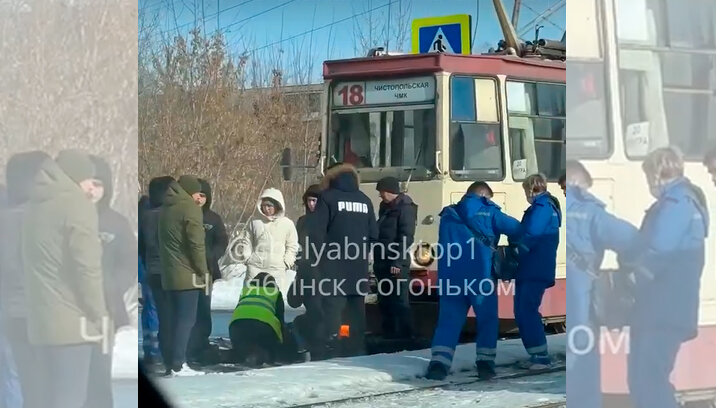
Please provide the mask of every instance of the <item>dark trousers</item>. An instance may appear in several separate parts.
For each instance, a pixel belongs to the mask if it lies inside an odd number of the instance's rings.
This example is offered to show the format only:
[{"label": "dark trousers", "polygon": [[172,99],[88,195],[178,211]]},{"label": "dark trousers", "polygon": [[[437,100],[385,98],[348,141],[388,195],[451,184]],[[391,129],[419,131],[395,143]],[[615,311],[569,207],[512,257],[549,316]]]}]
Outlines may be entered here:
[{"label": "dark trousers", "polygon": [[44,406],[50,408],[84,408],[88,392],[88,382],[90,375],[91,360],[95,344],[81,344],[79,345],[57,346],[44,346],[38,347],[38,353],[43,365],[40,375],[33,380],[37,387],[42,387],[34,391],[44,394],[45,401]]},{"label": "dark trousers", "polygon": [[40,358],[38,347],[31,345],[27,333],[27,321],[23,318],[13,318],[5,321],[5,334],[10,346],[17,369],[20,381],[24,408],[45,408],[46,404],[43,398],[45,394],[44,390],[38,380],[45,369]]},{"label": "dark trousers", "polygon": [[93,345],[90,364],[90,372],[88,384],[87,398],[84,407],[87,408],[113,408],[112,374],[112,346],[104,354],[102,344]]},{"label": "dark trousers", "polygon": [[390,270],[390,265],[383,265],[375,268],[375,275],[378,281],[378,304],[382,318],[382,325],[383,335],[387,338],[409,338],[413,337],[412,312],[410,305],[409,298],[409,281],[401,276],[400,280],[391,275]]},{"label": "dark trousers", "polygon": [[190,360],[202,360],[204,352],[210,347],[209,338],[212,331],[211,298],[211,293],[206,295],[203,290],[198,297],[196,322],[192,329],[188,345],[187,355]]},{"label": "dark trousers", "polygon": [[170,338],[172,350],[171,356],[172,362],[169,367],[166,362],[166,367],[179,370],[186,361],[186,354],[191,332],[196,322],[198,298],[201,294],[201,289],[192,289],[194,290],[168,291],[170,307],[172,315],[171,318],[172,329]]},{"label": "dark trousers", "polygon": [[266,363],[273,363],[283,357],[282,346],[275,332],[270,325],[260,321],[251,319],[240,319],[232,322],[229,328],[229,332],[234,354],[238,362],[245,362],[249,357],[254,357],[254,364],[259,365]]},{"label": "dark trousers", "polygon": [[323,298],[323,309],[325,318],[326,330],[326,337],[331,338],[338,335],[341,325],[348,324],[350,328],[347,351],[352,355],[361,355],[365,354],[365,333],[366,325],[364,295],[351,295],[349,296],[328,296]]},{"label": "dark trousers", "polygon": [[158,321],[158,342],[161,356],[166,367],[172,366],[172,351],[173,337],[172,310],[169,295],[162,287],[161,276],[158,274],[148,275],[148,284],[151,290],[156,309]]},{"label": "dark trousers", "polygon": [[303,340],[305,341],[313,358],[321,357],[325,347],[326,335],[326,331],[323,324],[324,320],[323,299],[318,292],[314,294],[306,294],[303,298],[303,303],[306,310],[305,314],[298,316],[295,320],[294,324]]}]

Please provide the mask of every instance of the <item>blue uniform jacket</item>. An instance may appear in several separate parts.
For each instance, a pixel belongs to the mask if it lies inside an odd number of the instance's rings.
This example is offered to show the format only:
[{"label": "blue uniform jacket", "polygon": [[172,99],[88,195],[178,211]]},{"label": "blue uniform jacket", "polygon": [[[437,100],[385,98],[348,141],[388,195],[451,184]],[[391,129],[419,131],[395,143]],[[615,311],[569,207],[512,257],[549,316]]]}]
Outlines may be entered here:
[{"label": "blue uniform jacket", "polygon": [[561,215],[559,209],[554,206],[553,199],[548,192],[544,192],[534,197],[533,202],[523,215],[518,236],[518,245],[520,252],[520,263],[516,279],[520,281],[532,281],[545,283],[549,287],[554,287],[557,252],[559,241],[559,230],[561,223]]},{"label": "blue uniform jacket", "polygon": [[638,328],[658,330],[668,330],[689,340],[697,335],[698,314],[700,291],[700,280],[705,261],[705,239],[708,233],[709,217],[703,194],[685,178],[681,178],[665,185],[659,193],[659,199],[647,210],[641,226],[639,236],[632,248],[619,259],[621,263],[635,266],[636,274],[635,303],[631,319],[631,325]]},{"label": "blue uniform jacket", "polygon": [[[477,239],[466,225],[470,224],[474,230],[484,234],[496,247],[501,234],[513,237],[518,231],[519,223],[516,219],[503,213],[498,205],[486,198],[473,194],[467,194],[456,204],[445,207],[440,214],[439,240],[438,261],[438,277],[442,285],[448,283],[462,287],[474,279],[477,283],[477,291],[482,280],[491,278],[491,274],[493,250]],[[482,289],[487,292],[487,284]]]},{"label": "blue uniform jacket", "polygon": [[637,236],[637,230],[633,225],[610,214],[605,209],[605,204],[591,194],[571,185],[567,190],[566,206],[567,280],[567,296],[589,298],[592,285],[592,274],[596,274],[601,265],[605,250],[611,250],[619,254],[625,250],[633,243]]}]

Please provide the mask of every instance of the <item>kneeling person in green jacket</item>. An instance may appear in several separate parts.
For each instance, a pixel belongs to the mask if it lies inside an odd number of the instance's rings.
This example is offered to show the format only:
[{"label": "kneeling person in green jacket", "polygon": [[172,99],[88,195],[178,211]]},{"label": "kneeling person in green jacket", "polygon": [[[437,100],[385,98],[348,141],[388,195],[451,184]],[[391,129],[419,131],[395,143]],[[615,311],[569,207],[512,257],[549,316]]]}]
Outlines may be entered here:
[{"label": "kneeling person in green jacket", "polygon": [[253,366],[260,366],[266,363],[271,364],[284,359],[284,306],[282,294],[272,276],[264,272],[259,274],[243,288],[237,305],[232,316],[229,328],[229,332],[235,356],[238,362]]}]

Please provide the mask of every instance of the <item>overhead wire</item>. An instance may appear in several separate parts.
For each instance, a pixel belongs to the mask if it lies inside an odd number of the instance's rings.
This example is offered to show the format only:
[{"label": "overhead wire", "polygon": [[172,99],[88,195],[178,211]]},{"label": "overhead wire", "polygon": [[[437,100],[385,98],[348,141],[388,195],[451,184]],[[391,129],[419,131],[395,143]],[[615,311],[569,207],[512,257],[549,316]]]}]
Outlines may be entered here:
[{"label": "overhead wire", "polygon": [[353,15],[339,20],[337,20],[319,27],[308,30],[275,42],[268,43],[262,46],[253,49],[245,52],[248,54],[291,40],[326,28],[331,27],[337,24],[354,19],[361,16],[383,8],[388,7],[393,4],[397,3],[400,0],[394,0],[389,3],[381,5],[373,8]]}]

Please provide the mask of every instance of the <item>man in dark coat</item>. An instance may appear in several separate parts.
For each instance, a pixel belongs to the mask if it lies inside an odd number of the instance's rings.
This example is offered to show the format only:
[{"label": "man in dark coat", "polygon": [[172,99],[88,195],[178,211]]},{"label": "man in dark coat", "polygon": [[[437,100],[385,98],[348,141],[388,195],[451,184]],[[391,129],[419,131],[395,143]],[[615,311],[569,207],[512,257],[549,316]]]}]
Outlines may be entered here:
[{"label": "man in dark coat", "polygon": [[305,214],[298,219],[296,226],[298,233],[298,241],[302,251],[296,263],[297,269],[295,281],[288,292],[287,300],[290,306],[296,308],[304,304],[306,313],[297,317],[293,325],[293,330],[296,326],[303,341],[307,343],[312,360],[324,359],[325,337],[321,326],[317,322],[323,321],[322,298],[318,292],[317,284],[320,279],[319,272],[314,254],[310,248],[308,219],[315,209],[321,191],[319,185],[315,184],[308,187],[303,196],[303,202],[305,209]]},{"label": "man in dark coat", "polygon": [[354,167],[349,164],[339,164],[328,169],[321,184],[322,192],[317,201],[316,209],[308,219],[311,249],[318,252],[319,267],[321,279],[331,282],[320,287],[323,298],[324,324],[329,347],[332,355],[337,346],[338,333],[343,322],[343,312],[349,324],[349,338],[348,351],[353,354],[363,354],[365,350],[365,309],[364,298],[368,291],[369,264],[368,259],[370,245],[377,239],[377,226],[372,201],[359,190],[359,177]]},{"label": "man in dark coat", "polygon": [[0,285],[0,319],[3,325],[3,331],[10,345],[20,380],[24,407],[32,408],[45,406],[43,393],[37,391],[38,378],[45,369],[40,358],[38,348],[30,343],[28,335],[28,310],[26,296],[25,272],[22,253],[21,237],[24,206],[30,198],[30,191],[34,179],[44,162],[52,159],[45,152],[32,151],[14,155],[8,161],[5,173],[7,184],[7,196],[8,208],[0,212]]},{"label": "man in dark coat", "polygon": [[[221,278],[219,262],[225,253],[228,243],[228,237],[224,223],[220,215],[211,210],[212,198],[212,190],[210,185],[206,180],[200,179],[201,192],[204,196],[205,201],[202,205],[205,234],[205,243],[207,263],[213,282]],[[211,289],[206,292],[203,292],[199,298],[198,305],[197,319],[192,331],[188,348],[188,359],[193,362],[202,362],[206,360],[206,353],[210,350],[209,337],[212,331],[211,302]]]},{"label": "man in dark coat", "polygon": [[[152,298],[155,303],[158,321],[158,342],[162,358],[169,366],[171,359],[171,336],[168,332],[172,324],[170,320],[169,300],[167,294],[162,287],[162,269],[158,233],[159,216],[164,197],[170,183],[174,181],[174,177],[168,176],[152,178],[149,184],[149,206],[141,211],[139,215],[139,254],[145,268],[147,285],[152,293]],[[155,363],[149,359],[145,362],[150,364]]]},{"label": "man in dark coat", "polygon": [[[111,208],[110,204],[113,197],[113,182],[111,168],[105,160],[96,156],[90,156],[95,168],[95,186],[92,199],[96,206],[98,213],[99,238],[102,244],[102,258],[103,280],[106,301],[111,319],[114,324],[112,334],[120,327],[130,325],[129,317],[123,296],[137,280],[137,271],[135,261],[135,253],[136,243],[133,231],[127,218]],[[103,353],[102,347],[95,347],[91,361],[91,375],[89,379],[86,407],[112,407],[113,403],[112,394],[112,353]]]},{"label": "man in dark coat", "polygon": [[379,181],[376,188],[382,201],[379,208],[378,229],[379,233],[378,240],[381,245],[374,246],[374,260],[373,269],[378,282],[378,296],[379,306],[382,316],[382,326],[384,336],[390,338],[400,338],[409,339],[413,337],[411,311],[409,302],[408,285],[410,262],[409,252],[414,240],[417,215],[417,206],[408,195],[400,192],[399,180],[393,177],[386,177]]},{"label": "man in dark coat", "polygon": [[109,206],[114,194],[111,168],[105,160],[96,156],[91,156],[96,169],[96,185],[102,185],[94,191],[102,191],[93,198],[98,211],[100,236],[103,247],[102,259],[106,300],[116,329],[130,323],[126,305],[124,299],[125,294],[137,280],[137,273],[135,257],[136,242],[132,228],[127,218]]}]

